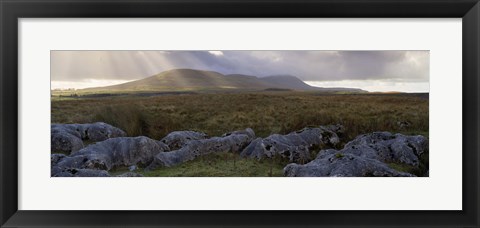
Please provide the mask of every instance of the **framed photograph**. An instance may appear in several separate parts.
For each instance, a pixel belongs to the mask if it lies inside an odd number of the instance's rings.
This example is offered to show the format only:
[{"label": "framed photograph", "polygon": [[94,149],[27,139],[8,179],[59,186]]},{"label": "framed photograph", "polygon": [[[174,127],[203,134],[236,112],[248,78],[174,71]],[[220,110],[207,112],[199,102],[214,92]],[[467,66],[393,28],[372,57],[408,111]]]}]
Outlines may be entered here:
[{"label": "framed photograph", "polygon": [[324,0],[302,1],[166,1],[162,0],[132,1],[47,0],[24,1],[0,0],[1,22],[1,56],[0,95],[1,227],[143,227],[224,226],[267,227],[479,227],[479,198],[479,54],[480,5],[477,0],[453,1],[338,1]]}]

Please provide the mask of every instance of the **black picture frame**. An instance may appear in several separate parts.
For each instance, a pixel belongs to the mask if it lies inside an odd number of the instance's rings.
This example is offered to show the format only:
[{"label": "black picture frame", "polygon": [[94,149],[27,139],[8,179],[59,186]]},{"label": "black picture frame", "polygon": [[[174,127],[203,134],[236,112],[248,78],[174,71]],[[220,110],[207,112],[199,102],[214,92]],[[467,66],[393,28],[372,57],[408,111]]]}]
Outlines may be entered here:
[{"label": "black picture frame", "polygon": [[[130,0],[107,1],[81,0],[0,0],[0,13],[1,17],[0,34],[1,51],[0,100],[0,146],[1,175],[0,192],[0,226],[5,227],[171,227],[199,226],[208,227],[378,227],[479,227],[479,166],[479,121],[480,31],[480,3],[476,0],[283,0],[144,0],[140,1]],[[459,211],[92,211],[30,211],[18,210],[18,95],[18,18],[69,18],[174,17],[213,17],[217,18],[236,17],[298,17],[397,18],[462,18],[463,74],[462,82],[463,110],[463,177],[462,185],[463,193],[463,210]]]}]

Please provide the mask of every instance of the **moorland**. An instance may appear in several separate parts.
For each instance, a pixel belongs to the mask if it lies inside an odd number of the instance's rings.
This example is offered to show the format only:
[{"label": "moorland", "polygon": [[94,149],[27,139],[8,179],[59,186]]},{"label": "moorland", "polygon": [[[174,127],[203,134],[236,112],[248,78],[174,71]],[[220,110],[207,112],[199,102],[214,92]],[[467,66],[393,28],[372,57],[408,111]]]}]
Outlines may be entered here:
[{"label": "moorland", "polygon": [[[223,75],[217,72],[180,69],[165,72],[140,80],[112,86],[74,90],[52,90],[51,101],[51,122],[60,124],[105,122],[122,130],[130,137],[144,136],[158,141],[174,131],[193,131],[202,132],[211,137],[220,136],[228,132],[251,128],[257,137],[264,138],[274,134],[283,135],[309,127],[340,125],[344,128],[339,136],[341,141],[332,148],[340,149],[348,142],[360,135],[375,132],[384,132],[399,133],[406,135],[419,135],[429,138],[429,93],[372,93],[358,89],[344,88],[321,88],[309,86],[294,76],[283,75],[260,78],[244,75]],[[137,172],[145,176],[282,176],[284,167],[292,161],[276,157],[269,160],[259,160],[251,158],[241,158],[237,153],[216,153],[186,162],[177,166],[153,170],[138,169]],[[398,171],[408,171],[411,167],[393,163],[389,166]],[[120,173],[126,171],[128,167],[118,167],[110,173]],[[322,148],[310,148],[310,152],[314,158]],[[94,142],[85,141],[86,145]]]}]

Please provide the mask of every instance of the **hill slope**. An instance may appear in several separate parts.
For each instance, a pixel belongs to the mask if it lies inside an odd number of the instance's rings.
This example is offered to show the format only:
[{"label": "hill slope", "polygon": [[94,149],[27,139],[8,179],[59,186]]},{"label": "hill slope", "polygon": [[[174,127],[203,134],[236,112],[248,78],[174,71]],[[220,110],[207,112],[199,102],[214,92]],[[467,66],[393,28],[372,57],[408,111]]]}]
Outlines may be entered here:
[{"label": "hill slope", "polygon": [[311,86],[294,76],[288,75],[275,75],[273,76],[269,76],[261,78],[260,79],[260,80],[269,84],[273,87],[276,88],[288,88],[294,90],[317,90],[321,88]]}]

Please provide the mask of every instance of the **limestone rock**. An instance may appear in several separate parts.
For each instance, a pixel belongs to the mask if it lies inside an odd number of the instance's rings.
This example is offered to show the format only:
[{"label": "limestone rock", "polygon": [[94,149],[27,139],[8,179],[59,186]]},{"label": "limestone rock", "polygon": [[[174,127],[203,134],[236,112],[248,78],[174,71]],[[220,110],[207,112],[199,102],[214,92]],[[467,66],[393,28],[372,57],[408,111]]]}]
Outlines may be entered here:
[{"label": "limestone rock", "polygon": [[164,151],[168,151],[168,147],[161,142],[142,136],[137,137],[125,137],[113,138],[87,146],[83,149],[73,153],[69,156],[65,157],[62,159],[52,167],[52,177],[56,173],[62,172],[69,169],[88,169],[109,170],[116,167],[122,167],[135,166],[144,167],[152,162],[155,155]]},{"label": "limestone rock", "polygon": [[164,138],[160,140],[167,145],[168,145],[171,150],[175,150],[179,149],[188,143],[189,141],[194,140],[206,139],[207,137],[206,133],[191,131],[175,131],[170,133],[165,137]]},{"label": "limestone rock", "polygon": [[266,158],[266,157],[270,158],[276,155],[280,155],[282,157],[287,158],[292,162],[305,162],[311,160],[310,155],[310,149],[314,147],[325,147],[323,146],[331,147],[336,146],[340,141],[336,131],[341,132],[344,128],[340,125],[332,125],[330,126],[322,126],[318,128],[305,128],[301,130],[284,135],[276,134],[271,135],[263,139],[258,138],[245,148],[240,155],[243,157],[253,157],[259,159]]},{"label": "limestone rock", "polygon": [[319,152],[316,159],[304,165],[292,164],[287,165],[284,169],[284,176],[415,176],[411,174],[397,171],[389,167],[386,163],[394,163],[404,165],[411,167],[419,167],[421,162],[420,156],[428,152],[428,140],[422,136],[407,136],[400,134],[394,134],[387,132],[376,132],[374,133],[361,135],[345,145],[342,150],[323,150]]},{"label": "limestone rock", "polygon": [[262,138],[257,138],[251,142],[241,153],[241,156],[246,157],[248,157],[260,159],[265,156],[264,147],[262,144],[263,142]]},{"label": "limestone rock", "polygon": [[108,172],[104,170],[86,169],[82,169],[68,168],[70,169],[65,169],[55,173],[56,174],[52,174],[53,177],[110,177],[110,176]]},{"label": "limestone rock", "polygon": [[65,154],[51,154],[51,166],[53,166],[57,164],[58,162],[68,156],[64,155]]},{"label": "limestone rock", "polygon": [[66,153],[68,154],[79,150],[84,147],[83,140],[88,140],[92,142],[96,142],[105,140],[109,138],[120,137],[126,136],[125,132],[117,128],[105,123],[101,122],[96,123],[80,124],[51,124],[51,151],[55,152]]},{"label": "limestone rock", "polygon": [[237,131],[225,134],[221,137],[213,137],[208,139],[194,140],[189,141],[186,145],[179,149],[174,151],[159,153],[155,156],[154,160],[147,168],[147,170],[152,170],[161,167],[169,167],[177,165],[196,158],[196,157],[212,153],[229,152],[238,153],[241,151],[251,142],[255,135],[252,129],[249,128],[242,131]]},{"label": "limestone rock", "polygon": [[373,132],[375,133],[361,135],[345,145],[343,152],[379,160],[388,163],[400,163],[412,166],[418,167],[420,163],[420,156],[428,152],[429,148],[428,139],[422,136],[408,136],[400,134],[394,134],[387,132]]},{"label": "limestone rock", "polygon": [[384,163],[377,160],[358,156],[351,154],[342,154],[334,150],[330,150],[327,154],[316,159],[304,165],[301,165],[293,163],[288,165],[284,168],[284,175],[290,177],[370,177],[412,177],[414,175],[397,171],[389,167]]},{"label": "limestone rock", "polygon": [[77,136],[66,131],[54,129],[52,127],[51,138],[51,151],[55,153],[64,153],[69,154],[72,152],[77,151],[83,148],[84,146],[83,142],[80,137],[77,137]]}]

